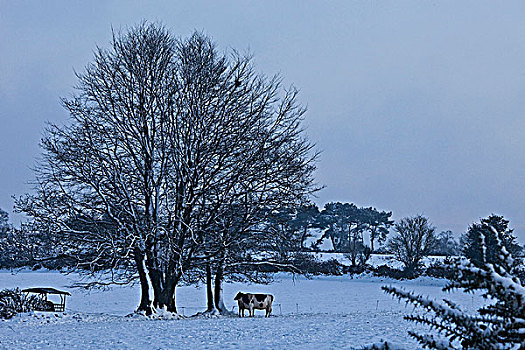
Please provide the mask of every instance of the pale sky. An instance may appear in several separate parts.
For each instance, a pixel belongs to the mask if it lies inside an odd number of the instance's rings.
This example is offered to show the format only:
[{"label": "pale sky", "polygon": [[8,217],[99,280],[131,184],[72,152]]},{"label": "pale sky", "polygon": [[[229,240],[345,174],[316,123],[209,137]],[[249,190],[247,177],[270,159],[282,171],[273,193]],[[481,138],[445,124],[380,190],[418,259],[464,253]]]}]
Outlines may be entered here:
[{"label": "pale sky", "polygon": [[[278,73],[301,90],[300,100],[308,107],[306,122],[309,137],[323,151],[318,166],[317,181],[326,186],[315,201],[321,206],[328,201],[344,201],[391,211],[395,218],[423,213],[441,230],[465,231],[469,224],[492,213],[501,214],[511,221],[521,242],[525,242],[525,2],[521,1],[248,1],[19,1],[0,0],[0,208],[12,212],[12,196],[30,192],[31,168],[40,152],[38,144],[46,121],[62,123],[68,118],[58,99],[70,94],[76,82],[73,70],[82,71],[91,60],[95,45],[108,46],[112,28],[124,28],[146,20],[163,22],[176,36],[186,36],[197,29],[213,37],[221,49],[233,48],[253,53],[258,70],[269,75]],[[22,218],[11,215],[12,221],[19,222]]]}]

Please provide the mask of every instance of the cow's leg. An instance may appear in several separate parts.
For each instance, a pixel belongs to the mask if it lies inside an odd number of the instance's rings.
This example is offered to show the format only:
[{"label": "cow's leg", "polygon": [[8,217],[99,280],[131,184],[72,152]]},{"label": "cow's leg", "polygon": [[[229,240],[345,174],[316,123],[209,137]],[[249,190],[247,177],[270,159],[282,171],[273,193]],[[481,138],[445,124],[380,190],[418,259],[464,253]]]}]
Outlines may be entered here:
[{"label": "cow's leg", "polygon": [[254,317],[254,308],[253,304],[250,304],[249,309],[250,317]]}]

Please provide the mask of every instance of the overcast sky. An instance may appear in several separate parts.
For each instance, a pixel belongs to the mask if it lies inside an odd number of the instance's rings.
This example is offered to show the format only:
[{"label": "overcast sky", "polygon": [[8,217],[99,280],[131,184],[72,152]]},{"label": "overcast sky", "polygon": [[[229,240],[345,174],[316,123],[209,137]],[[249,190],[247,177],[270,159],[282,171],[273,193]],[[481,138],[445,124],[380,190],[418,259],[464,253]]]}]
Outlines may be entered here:
[{"label": "overcast sky", "polygon": [[[58,99],[70,94],[76,82],[74,70],[81,71],[91,60],[95,45],[108,46],[112,30],[134,25],[144,19],[163,22],[176,36],[187,36],[195,30],[203,31],[214,38],[221,49],[233,48],[253,53],[258,70],[267,74],[281,73],[287,84],[293,84],[301,90],[300,101],[308,106],[306,123],[309,136],[322,151],[317,173],[318,182],[326,186],[315,200],[320,206],[329,201],[346,201],[393,211],[395,218],[422,213],[429,217],[439,230],[465,231],[469,224],[492,213],[502,214],[510,220],[521,242],[525,240],[525,2],[467,1],[272,1],[192,1],[185,2],[77,1],[19,1],[0,0],[0,208],[12,212],[12,196],[30,192],[31,168],[40,152],[38,144],[46,121],[65,123],[67,116]],[[11,216],[17,223],[21,217]]]}]

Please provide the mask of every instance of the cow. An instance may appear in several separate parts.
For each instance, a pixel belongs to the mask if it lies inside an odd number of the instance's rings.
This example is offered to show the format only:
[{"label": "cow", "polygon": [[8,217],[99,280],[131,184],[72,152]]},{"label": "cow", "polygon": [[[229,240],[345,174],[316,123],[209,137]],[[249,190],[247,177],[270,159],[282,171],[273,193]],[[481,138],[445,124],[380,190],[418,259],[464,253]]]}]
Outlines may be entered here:
[{"label": "cow", "polygon": [[272,311],[272,304],[274,299],[273,295],[269,294],[254,294],[238,292],[234,299],[238,302],[239,313],[239,317],[244,317],[244,310],[248,308],[249,316],[254,317],[254,310],[257,309],[266,310],[265,317],[269,317]]}]

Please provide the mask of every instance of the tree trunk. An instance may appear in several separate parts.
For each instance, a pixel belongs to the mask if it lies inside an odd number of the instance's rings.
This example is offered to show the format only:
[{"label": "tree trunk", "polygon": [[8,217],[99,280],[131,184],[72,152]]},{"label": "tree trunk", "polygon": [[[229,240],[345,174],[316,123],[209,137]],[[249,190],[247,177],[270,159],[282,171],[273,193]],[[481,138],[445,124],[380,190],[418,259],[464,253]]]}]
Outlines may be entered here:
[{"label": "tree trunk", "polygon": [[163,273],[157,269],[150,269],[149,272],[150,280],[151,280],[154,292],[153,305],[156,308],[165,308],[167,311],[175,313],[177,312],[175,300],[175,289],[179,279],[179,277],[175,275],[170,271]]},{"label": "tree trunk", "polygon": [[215,285],[214,296],[215,306],[219,312],[223,312],[226,311],[226,308],[223,301],[223,291],[222,287],[223,277],[224,262],[223,261],[219,261],[217,265],[215,277]]},{"label": "tree trunk", "polygon": [[303,231],[302,238],[301,236],[300,248],[302,252],[304,249],[304,242],[306,238],[307,232],[308,234],[308,229],[306,226]]},{"label": "tree trunk", "polygon": [[210,263],[208,262],[206,265],[206,282],[207,302],[207,311],[212,311],[214,308],[213,287],[212,275]]},{"label": "tree trunk", "polygon": [[138,248],[135,248],[134,253],[134,259],[137,267],[141,289],[141,296],[140,303],[137,309],[138,312],[144,311],[147,315],[151,315],[152,313],[151,305],[151,301],[149,297],[149,284],[144,266],[144,257]]},{"label": "tree trunk", "polygon": [[335,236],[331,235],[330,237],[330,241],[331,240],[334,252],[338,252],[340,247],[336,246],[336,241]]},{"label": "tree trunk", "polygon": [[[351,223],[348,227],[348,247],[349,247],[352,254],[353,257],[352,242],[351,227]],[[352,259],[352,265],[356,265],[354,263],[354,259]]]},{"label": "tree trunk", "polygon": [[357,266],[357,248],[356,241],[355,237],[352,237],[350,243],[351,257],[352,265],[353,267]]}]

